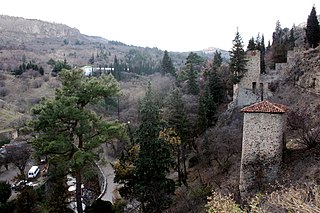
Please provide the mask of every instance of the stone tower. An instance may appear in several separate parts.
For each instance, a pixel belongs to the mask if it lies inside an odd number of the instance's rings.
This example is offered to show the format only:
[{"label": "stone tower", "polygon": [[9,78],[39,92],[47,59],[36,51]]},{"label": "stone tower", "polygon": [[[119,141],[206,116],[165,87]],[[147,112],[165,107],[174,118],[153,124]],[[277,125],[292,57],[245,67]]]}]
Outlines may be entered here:
[{"label": "stone tower", "polygon": [[285,113],[287,109],[284,105],[272,103],[268,101],[262,101],[246,107],[241,110],[244,114],[243,136],[242,145],[242,152],[240,174],[240,182],[239,186],[241,197],[245,199],[252,194],[262,190],[266,184],[271,183],[277,179],[281,164],[283,147],[284,134],[286,122]]}]

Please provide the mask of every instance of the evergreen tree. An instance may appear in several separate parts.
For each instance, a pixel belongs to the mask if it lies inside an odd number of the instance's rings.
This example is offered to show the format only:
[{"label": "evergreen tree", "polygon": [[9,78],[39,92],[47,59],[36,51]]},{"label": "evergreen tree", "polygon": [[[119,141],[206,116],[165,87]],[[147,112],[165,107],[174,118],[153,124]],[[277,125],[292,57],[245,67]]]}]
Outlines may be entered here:
[{"label": "evergreen tree", "polygon": [[201,133],[202,132],[207,128],[213,125],[215,121],[215,117],[217,106],[223,101],[224,95],[224,88],[220,79],[220,78],[217,73],[217,68],[214,66],[207,70],[206,70],[204,74],[205,80],[205,84],[204,91],[201,92],[199,100],[198,117],[198,125],[199,129],[197,130]]},{"label": "evergreen tree", "polygon": [[247,50],[256,50],[256,46],[253,36],[249,41],[248,43]]},{"label": "evergreen tree", "polygon": [[293,26],[290,31],[290,33],[287,44],[287,49],[289,50],[293,50],[295,46],[295,39],[296,41],[294,34],[295,26]]},{"label": "evergreen tree", "polygon": [[163,210],[169,207],[175,189],[173,180],[167,179],[167,175],[171,166],[172,166],[173,162],[170,152],[169,145],[164,142],[164,140],[159,137],[160,130],[161,130],[159,109],[154,100],[153,99],[153,95],[151,91],[151,87],[149,82],[147,91],[140,107],[140,117],[141,123],[137,132],[137,141],[140,145],[140,150],[136,164],[136,172],[135,170],[136,178],[135,191],[134,193],[138,201],[141,201],[143,212],[163,212]]},{"label": "evergreen tree", "polygon": [[187,66],[187,72],[188,86],[188,90],[189,94],[196,95],[199,93],[199,86],[197,80],[197,74],[193,67],[193,65],[192,63],[188,63]]},{"label": "evergreen tree", "polygon": [[259,48],[261,54],[260,55],[260,71],[261,73],[265,73],[266,72],[265,69],[265,58],[266,50],[264,38],[264,35],[262,34],[260,46],[260,50]]},{"label": "evergreen tree", "polygon": [[114,57],[113,68],[115,68],[111,71],[114,77],[119,81],[121,80],[121,67],[119,62],[116,56]]},{"label": "evergreen tree", "polygon": [[283,43],[283,35],[284,33],[279,20],[276,23],[276,27],[272,37],[273,37],[272,45],[275,44],[279,44]]},{"label": "evergreen tree", "polygon": [[207,129],[209,127],[213,125],[214,117],[216,112],[217,104],[218,103],[215,103],[212,95],[211,94],[210,88],[208,84],[207,86],[206,84],[204,92],[203,91],[200,95],[199,101],[198,116],[198,123],[199,133],[201,133]]},{"label": "evergreen tree", "polygon": [[268,46],[267,44],[266,50],[267,52],[271,50],[271,43],[269,39],[268,41]]},{"label": "evergreen tree", "polygon": [[88,61],[89,64],[93,65],[95,61],[94,54],[93,52],[92,55]]},{"label": "evergreen tree", "polygon": [[[171,93],[167,102],[168,115],[167,122],[169,127],[172,128],[181,139],[181,143],[177,147],[177,168],[178,174],[179,184],[180,186],[182,181],[185,185],[187,185],[187,178],[186,157],[186,153],[187,145],[190,144],[191,132],[191,127],[187,117],[184,104],[182,98],[182,93],[180,89],[175,89]],[[181,168],[181,164],[183,165],[182,170]]]},{"label": "evergreen tree", "polygon": [[94,104],[105,97],[109,97],[117,95],[119,91],[118,85],[111,75],[98,78],[85,78],[83,74],[82,70],[63,70],[60,74],[60,78],[62,83],[62,87],[56,90],[54,99],[42,101],[32,112],[36,119],[32,122],[32,126],[37,135],[33,141],[33,146],[37,152],[48,156],[50,165],[55,165],[56,168],[64,168],[63,170],[68,172],[70,169],[76,178],[76,192],[77,212],[82,213],[82,191],[81,187],[83,176],[83,172],[88,170],[86,168],[91,165],[95,158],[93,149],[109,139],[120,135],[122,131],[122,127],[119,123],[105,121],[88,108],[88,104]]},{"label": "evergreen tree", "polygon": [[8,183],[4,181],[0,181],[0,205],[6,203],[7,201],[10,197],[12,192],[11,191],[11,185]]},{"label": "evergreen tree", "polygon": [[310,14],[308,17],[307,21],[306,32],[306,37],[308,44],[309,42],[310,47],[314,48],[318,46],[319,45],[320,37],[320,30],[319,21],[318,21],[315,7],[313,6]]},{"label": "evergreen tree", "polygon": [[221,56],[221,52],[217,50],[216,50],[214,54],[213,61],[213,66],[218,67],[220,67],[222,63],[223,60]]},{"label": "evergreen tree", "polygon": [[216,105],[220,104],[223,100],[225,94],[223,85],[219,76],[217,72],[217,68],[213,66],[211,69],[205,72],[206,84],[207,85],[208,85],[210,91],[210,95],[211,95],[215,104]]},{"label": "evergreen tree", "polygon": [[196,53],[192,52],[190,52],[186,59],[186,63],[184,64],[188,65],[186,64],[201,65],[204,61],[204,59]]},{"label": "evergreen tree", "polygon": [[165,49],[161,65],[161,74],[164,75],[167,73],[169,73],[173,75],[174,77],[175,75],[175,69],[173,65],[173,63],[171,59],[168,54],[168,51],[166,50]]},{"label": "evergreen tree", "polygon": [[240,34],[237,29],[235,38],[233,41],[233,46],[231,51],[229,51],[230,53],[230,63],[229,68],[231,72],[233,75],[233,83],[235,84],[239,82],[244,75],[247,70],[246,67],[247,62],[246,55],[246,54],[243,48],[243,43],[242,38]]},{"label": "evergreen tree", "polygon": [[16,204],[16,208],[17,212],[37,212],[36,209],[36,205],[38,198],[38,196],[35,190],[31,186],[27,186],[17,195]]},{"label": "evergreen tree", "polygon": [[287,49],[284,37],[285,32],[284,31],[281,27],[281,26],[279,19],[276,23],[275,33],[274,31],[273,34],[273,39],[271,48],[272,54],[272,62],[271,67],[274,68],[276,62],[277,63],[285,63],[287,60]]}]

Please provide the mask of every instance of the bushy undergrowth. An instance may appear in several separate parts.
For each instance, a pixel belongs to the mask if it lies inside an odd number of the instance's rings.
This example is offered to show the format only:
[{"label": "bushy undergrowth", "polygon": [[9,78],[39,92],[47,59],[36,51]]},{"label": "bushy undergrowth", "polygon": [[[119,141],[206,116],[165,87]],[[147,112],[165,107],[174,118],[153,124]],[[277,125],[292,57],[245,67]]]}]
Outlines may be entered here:
[{"label": "bushy undergrowth", "polygon": [[236,203],[231,195],[223,195],[220,193],[214,191],[211,196],[208,197],[208,201],[206,207],[207,212],[212,213],[243,213],[247,212],[254,213],[282,212],[287,213],[287,212],[312,213],[320,213],[320,185],[304,185],[302,186],[295,186],[283,187],[269,194],[260,194],[253,197],[249,204],[246,208],[241,208],[239,204]]}]

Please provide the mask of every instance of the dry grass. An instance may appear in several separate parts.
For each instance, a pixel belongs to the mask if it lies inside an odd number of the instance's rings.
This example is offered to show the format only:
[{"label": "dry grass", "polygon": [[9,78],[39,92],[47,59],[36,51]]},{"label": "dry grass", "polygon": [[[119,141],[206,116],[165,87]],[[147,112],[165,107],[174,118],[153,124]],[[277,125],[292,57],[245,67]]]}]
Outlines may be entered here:
[{"label": "dry grass", "polygon": [[249,203],[248,208],[244,209],[240,208],[240,205],[236,204],[234,200],[231,195],[225,196],[217,192],[213,192],[209,198],[208,196],[208,201],[206,205],[207,212],[212,213],[230,213],[240,213],[244,212],[257,213],[267,213],[271,212],[284,213],[290,212],[291,213],[320,213],[320,185],[304,185],[302,186],[295,186],[283,187],[269,194],[260,194],[255,196]]},{"label": "dry grass", "polygon": [[18,119],[21,115],[21,114],[15,111],[11,110],[4,109],[0,109],[0,130],[3,129],[7,128],[9,124]]}]

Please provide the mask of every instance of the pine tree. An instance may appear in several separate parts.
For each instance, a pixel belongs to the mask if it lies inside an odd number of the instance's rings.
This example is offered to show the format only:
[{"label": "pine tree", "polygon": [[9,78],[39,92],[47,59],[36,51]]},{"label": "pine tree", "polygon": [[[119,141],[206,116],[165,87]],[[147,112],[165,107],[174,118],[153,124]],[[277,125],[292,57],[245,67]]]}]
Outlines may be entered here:
[{"label": "pine tree", "polygon": [[201,65],[204,61],[204,59],[196,53],[192,52],[190,52],[186,59],[186,63],[185,63],[186,65],[192,63],[190,64],[197,65]]},{"label": "pine tree", "polygon": [[[115,122],[108,122],[99,117],[92,111],[86,105],[96,103],[105,97],[109,97],[117,95],[119,91],[118,85],[111,75],[98,78],[84,78],[82,70],[64,70],[60,72],[60,78],[62,83],[62,87],[56,90],[54,99],[45,100],[33,110],[33,114],[36,119],[32,122],[32,126],[37,135],[32,142],[37,153],[47,155],[49,159],[50,165],[54,165],[56,169],[61,168],[66,173],[71,169],[76,178],[76,195],[77,209],[79,213],[83,212],[81,199],[82,195],[82,191],[81,187],[83,174],[87,167],[93,164],[95,157],[93,149],[97,147],[102,143],[116,136],[122,135],[122,125]],[[54,171],[62,171],[60,169]]]},{"label": "pine tree", "polygon": [[242,38],[240,34],[237,29],[235,38],[233,41],[233,46],[231,51],[229,51],[230,53],[230,63],[229,68],[231,72],[233,75],[233,83],[235,84],[239,82],[244,75],[247,70],[246,67],[247,62],[246,55],[246,54],[243,48],[243,43]]},{"label": "pine tree", "polygon": [[134,193],[137,200],[141,202],[143,211],[146,212],[161,212],[165,209],[168,208],[172,200],[172,195],[174,191],[174,182],[166,177],[173,162],[170,152],[169,144],[164,143],[164,140],[159,137],[160,130],[161,130],[159,109],[154,100],[152,95],[150,82],[147,91],[140,107],[140,117],[141,123],[137,132],[137,140],[136,142],[140,144],[140,151],[137,160],[135,164],[136,168],[135,175],[136,179],[136,183],[134,187]]},{"label": "pine tree", "polygon": [[164,75],[167,73],[169,73],[174,76],[175,76],[175,69],[173,65],[173,63],[171,59],[168,54],[168,51],[166,50],[165,49],[161,65],[161,74]]},{"label": "pine tree", "polygon": [[306,37],[308,44],[309,42],[310,47],[314,48],[318,46],[319,45],[320,37],[320,30],[319,21],[318,21],[315,7],[313,6],[310,14],[308,17],[307,22],[306,33]]},{"label": "pine tree", "polygon": [[216,50],[214,54],[213,61],[213,66],[218,67],[220,67],[222,63],[223,60],[221,56],[221,52],[217,50]]}]

